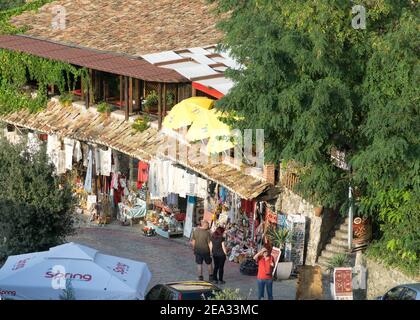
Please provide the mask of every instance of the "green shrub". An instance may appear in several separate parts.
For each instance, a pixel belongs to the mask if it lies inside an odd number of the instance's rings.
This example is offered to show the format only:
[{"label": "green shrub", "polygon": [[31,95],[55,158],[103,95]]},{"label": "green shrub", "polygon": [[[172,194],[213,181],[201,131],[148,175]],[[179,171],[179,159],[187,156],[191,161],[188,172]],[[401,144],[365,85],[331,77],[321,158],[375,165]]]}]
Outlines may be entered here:
[{"label": "green shrub", "polygon": [[0,260],[5,259],[7,256],[47,250],[54,246],[64,243],[67,236],[74,233],[73,216],[75,200],[74,200],[71,186],[61,178],[54,175],[54,168],[49,162],[44,145],[38,153],[31,156],[26,150],[26,144],[14,146],[9,144],[3,137],[0,141],[0,187]]},{"label": "green shrub", "polygon": [[152,92],[148,95],[144,104],[145,110],[148,111],[152,108],[158,105],[159,99],[158,95],[157,95],[156,91],[150,91]]},{"label": "green shrub", "polygon": [[139,118],[133,123],[132,127],[135,131],[140,132],[142,132],[148,129],[149,127],[150,117],[147,115],[146,114],[143,118]]},{"label": "green shrub", "polygon": [[73,100],[73,96],[72,94],[67,92],[68,93],[61,94],[59,98],[59,102],[64,106],[70,106],[72,104]]},{"label": "green shrub", "polygon": [[333,271],[335,268],[346,267],[351,267],[351,262],[350,258],[348,254],[342,253],[344,254],[339,254],[335,255],[331,258],[328,261],[328,269],[329,271]]},{"label": "green shrub", "polygon": [[232,290],[234,289],[226,288],[219,292],[215,292],[213,297],[208,300],[245,300],[243,296],[240,294],[240,290],[238,289]]},{"label": "green shrub", "polygon": [[112,112],[112,106],[109,104],[105,102],[102,102],[97,105],[97,111],[100,113],[108,113]]}]

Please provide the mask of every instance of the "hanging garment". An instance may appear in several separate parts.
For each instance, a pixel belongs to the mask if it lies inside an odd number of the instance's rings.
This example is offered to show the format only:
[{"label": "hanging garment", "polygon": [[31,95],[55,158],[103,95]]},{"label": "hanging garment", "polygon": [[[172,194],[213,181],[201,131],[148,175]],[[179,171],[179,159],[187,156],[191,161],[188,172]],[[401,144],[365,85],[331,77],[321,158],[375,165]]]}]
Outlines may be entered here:
[{"label": "hanging garment", "polygon": [[88,193],[92,193],[92,178],[93,160],[93,156],[91,148],[88,153],[88,158],[87,156],[88,162],[87,171],[85,181],[84,190]]},{"label": "hanging garment", "polygon": [[197,185],[197,193],[196,191],[197,197],[198,197],[202,199],[206,199],[207,197],[207,181],[206,179],[198,178]]},{"label": "hanging garment", "polygon": [[168,192],[171,193],[176,193],[175,178],[175,171],[176,167],[172,165],[169,167],[168,178],[167,176],[168,182]]},{"label": "hanging garment", "polygon": [[180,169],[179,173],[180,173],[181,176],[179,182],[179,187],[178,192],[179,190],[179,196],[183,198],[186,198],[188,189],[188,173],[184,170]]},{"label": "hanging garment", "polygon": [[96,175],[100,175],[101,173],[101,155],[100,148],[96,148],[95,146],[94,150],[94,154],[95,170]]},{"label": "hanging garment", "polygon": [[84,144],[82,145],[83,159],[83,165],[84,167],[88,167],[89,152],[89,148],[88,145]]},{"label": "hanging garment", "polygon": [[225,203],[226,202],[227,194],[227,189],[222,186],[220,186],[219,191],[219,196],[221,203]]},{"label": "hanging garment", "polygon": [[65,169],[68,170],[72,170],[73,158],[73,153],[75,141],[72,139],[64,138],[65,156]]},{"label": "hanging garment", "polygon": [[74,152],[74,160],[77,162],[81,161],[83,159],[83,155],[80,141],[76,141],[75,143]]},{"label": "hanging garment", "polygon": [[119,161],[118,152],[116,151],[112,151],[112,163],[111,172],[116,173],[120,171],[120,165]]},{"label": "hanging garment", "polygon": [[66,173],[66,154],[65,150],[59,150],[58,153],[58,157],[57,168],[56,173],[57,171],[57,175],[61,175]]},{"label": "hanging garment", "polygon": [[139,161],[138,165],[138,169],[137,188],[138,190],[142,189],[143,184],[148,181],[148,177],[149,173],[148,174],[149,169],[149,165],[147,163],[140,161]]},{"label": "hanging garment", "polygon": [[49,162],[54,164],[55,166],[58,162],[58,147],[57,149],[58,143],[58,139],[56,135],[50,135],[48,136],[47,145],[47,153],[49,160]]},{"label": "hanging garment", "polygon": [[[154,186],[154,161],[150,161],[149,163],[148,178],[148,188],[150,196],[151,197],[154,197],[155,193]],[[153,193],[153,196],[152,195]]]},{"label": "hanging garment", "polygon": [[190,196],[196,196],[195,190],[197,183],[197,176],[196,176],[192,174],[187,174],[187,181],[188,181],[187,185],[187,189],[186,194]]},{"label": "hanging garment", "polygon": [[41,147],[41,142],[39,138],[38,139],[38,135],[31,132],[30,133],[29,131],[28,136],[27,148],[30,155],[33,155],[39,152]]},{"label": "hanging garment", "polygon": [[167,201],[167,205],[170,206],[175,207],[173,208],[178,208],[178,195],[174,193],[170,193],[169,195],[168,193]]},{"label": "hanging garment", "polygon": [[101,175],[106,176],[110,176],[112,167],[112,149],[110,148],[106,149],[108,150],[104,150],[100,149],[100,163]]},{"label": "hanging garment", "polygon": [[255,204],[255,200],[246,200],[242,199],[241,201],[241,205],[242,211],[246,213],[248,216],[253,213],[254,208]]}]

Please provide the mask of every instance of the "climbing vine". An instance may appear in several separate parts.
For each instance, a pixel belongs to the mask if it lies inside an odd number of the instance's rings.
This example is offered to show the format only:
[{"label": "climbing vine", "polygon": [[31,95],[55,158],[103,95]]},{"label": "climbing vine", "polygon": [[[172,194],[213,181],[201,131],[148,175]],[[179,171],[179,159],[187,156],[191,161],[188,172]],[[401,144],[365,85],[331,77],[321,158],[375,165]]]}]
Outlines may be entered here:
[{"label": "climbing vine", "polygon": [[[48,85],[52,85],[56,86],[61,94],[64,94],[75,89],[76,80],[80,77],[85,79],[89,76],[86,68],[78,68],[70,64],[62,62],[49,60],[24,53],[15,52],[6,50],[0,50],[0,77],[1,81],[0,90],[0,113],[6,113],[16,111],[25,108],[33,112],[38,111],[46,106]],[[35,95],[25,90],[25,85],[30,81],[37,84],[37,91]]]},{"label": "climbing vine", "polygon": [[[84,79],[88,78],[87,70],[83,68],[78,68],[74,66],[63,62],[53,61],[23,53],[4,50],[0,50],[0,114],[12,112],[25,108],[33,112],[39,111],[45,107],[47,103],[47,93],[48,85],[52,85],[56,86],[61,94],[75,89],[75,80],[80,77]],[[52,2],[52,0],[35,0],[28,3],[15,2],[5,7],[9,9],[0,11],[0,34],[15,34],[25,32],[24,28],[17,28],[10,23],[11,17],[19,15],[25,11],[36,10],[46,4]],[[37,87],[37,91],[35,94],[25,89],[25,85],[29,82],[36,83]]]}]

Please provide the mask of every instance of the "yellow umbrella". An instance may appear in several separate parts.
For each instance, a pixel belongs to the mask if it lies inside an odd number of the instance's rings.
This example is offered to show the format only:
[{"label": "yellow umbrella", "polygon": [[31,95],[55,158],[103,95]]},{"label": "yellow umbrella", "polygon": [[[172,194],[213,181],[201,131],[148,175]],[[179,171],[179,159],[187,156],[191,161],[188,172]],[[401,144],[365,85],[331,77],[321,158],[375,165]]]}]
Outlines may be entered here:
[{"label": "yellow umbrella", "polygon": [[211,154],[214,153],[219,153],[230,149],[234,147],[235,146],[234,142],[231,141],[231,137],[227,136],[223,136],[225,137],[211,137],[208,142],[207,147],[207,153]]},{"label": "yellow umbrella", "polygon": [[208,138],[219,136],[227,136],[231,135],[231,131],[229,126],[218,119],[222,116],[222,113],[214,109],[211,110],[207,110],[200,113],[200,117],[196,118],[193,122],[186,136],[188,140],[192,141],[201,140]]},{"label": "yellow umbrella", "polygon": [[190,125],[197,117],[200,117],[201,112],[211,109],[214,105],[214,100],[204,97],[193,97],[184,100],[174,106],[167,116],[165,118],[163,122],[163,127],[170,129],[178,129],[182,127]]}]

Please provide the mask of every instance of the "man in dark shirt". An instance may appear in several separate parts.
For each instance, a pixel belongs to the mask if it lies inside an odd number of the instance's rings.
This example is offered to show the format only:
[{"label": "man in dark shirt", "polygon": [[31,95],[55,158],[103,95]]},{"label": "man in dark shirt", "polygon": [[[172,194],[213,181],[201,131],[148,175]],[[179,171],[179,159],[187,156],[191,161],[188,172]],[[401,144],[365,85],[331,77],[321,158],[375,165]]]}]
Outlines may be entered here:
[{"label": "man in dark shirt", "polygon": [[205,220],[201,220],[201,226],[195,229],[193,233],[192,240],[192,246],[194,251],[198,274],[199,275],[198,279],[203,281],[203,260],[207,264],[208,268],[209,277],[209,281],[212,281],[213,271],[211,253],[212,246],[209,229],[209,223]]}]

